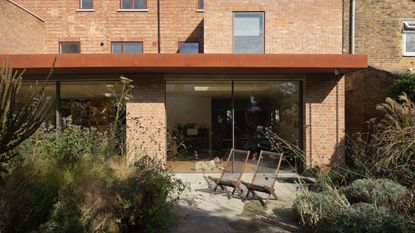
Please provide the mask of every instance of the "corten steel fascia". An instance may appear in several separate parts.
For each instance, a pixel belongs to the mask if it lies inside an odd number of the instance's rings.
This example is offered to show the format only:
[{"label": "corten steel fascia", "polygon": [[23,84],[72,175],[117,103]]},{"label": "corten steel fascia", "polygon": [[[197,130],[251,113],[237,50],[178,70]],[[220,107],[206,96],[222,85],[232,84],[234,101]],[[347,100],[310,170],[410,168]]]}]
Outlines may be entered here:
[{"label": "corten steel fascia", "polygon": [[327,73],[337,69],[340,73],[349,72],[355,70],[368,68],[368,55],[348,54],[250,54],[155,54],[140,54],[136,55],[128,54],[40,54],[42,55],[33,54],[29,55],[17,54],[15,55],[0,55],[0,62],[7,60],[17,69],[28,69],[29,73],[37,71],[40,73],[50,68],[56,57],[55,71],[58,73],[73,74],[80,73],[124,72],[139,73],[257,73],[276,73],[280,72],[285,73],[312,72],[321,73]]}]

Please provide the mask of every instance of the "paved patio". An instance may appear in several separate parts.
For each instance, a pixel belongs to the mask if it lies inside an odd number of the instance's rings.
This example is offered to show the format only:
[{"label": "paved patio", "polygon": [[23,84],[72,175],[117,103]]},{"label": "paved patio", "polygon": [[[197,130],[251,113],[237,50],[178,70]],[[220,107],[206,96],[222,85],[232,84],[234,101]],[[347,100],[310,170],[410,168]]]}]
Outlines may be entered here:
[{"label": "paved patio", "polygon": [[[228,199],[227,193],[222,191],[212,194],[213,190],[213,183],[205,177],[204,173],[177,173],[176,177],[180,178],[184,181],[190,183],[191,191],[186,191],[180,198],[175,205],[174,210],[178,216],[178,221],[176,226],[172,229],[172,233],[250,233],[254,232],[263,233],[286,232],[301,232],[291,208],[293,202],[297,194],[301,193],[301,188],[294,182],[296,175],[291,172],[281,171],[279,177],[281,177],[276,185],[276,193],[279,199],[270,201],[268,208],[264,208],[258,200],[249,200],[243,201],[245,194],[238,198],[236,194],[232,199]],[[247,181],[251,179],[253,174],[244,174],[242,179]],[[210,174],[209,175],[215,177],[219,177],[220,173]]]}]

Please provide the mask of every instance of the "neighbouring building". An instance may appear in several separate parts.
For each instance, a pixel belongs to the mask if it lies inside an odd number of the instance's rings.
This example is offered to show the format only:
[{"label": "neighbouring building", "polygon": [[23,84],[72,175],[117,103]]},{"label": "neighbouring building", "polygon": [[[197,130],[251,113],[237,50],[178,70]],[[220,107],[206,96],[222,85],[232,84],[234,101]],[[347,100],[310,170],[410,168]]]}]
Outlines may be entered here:
[{"label": "neighbouring building", "polygon": [[120,93],[118,78],[122,75],[132,80],[135,87],[133,93],[134,99],[127,104],[127,139],[131,161],[140,153],[146,153],[173,164],[177,171],[190,171],[195,159],[206,160],[216,157],[224,158],[231,147],[248,150],[254,154],[261,149],[267,149],[267,142],[258,140],[257,126],[269,126],[284,139],[300,146],[306,154],[305,167],[342,165],[344,158],[345,122],[345,74],[367,67],[367,55],[348,54],[344,36],[347,27],[344,13],[346,5],[343,0],[243,0],[182,0],[61,0],[5,0],[0,2],[1,21],[0,34],[0,60],[8,59],[16,69],[27,68],[26,79],[27,84],[44,76],[56,57],[55,73],[46,91],[55,98],[57,124],[64,117],[71,116],[74,123],[104,130],[110,123],[114,109],[111,97]]},{"label": "neighbouring building", "polygon": [[344,53],[367,54],[370,68],[347,75],[346,80],[346,124],[347,134],[351,136],[358,132],[366,132],[368,126],[365,122],[372,118],[377,118],[381,117],[380,113],[376,110],[376,105],[383,102],[390,94],[390,90],[394,81],[396,73],[407,72],[411,72],[415,65],[415,1],[409,0],[349,0],[344,2]]}]

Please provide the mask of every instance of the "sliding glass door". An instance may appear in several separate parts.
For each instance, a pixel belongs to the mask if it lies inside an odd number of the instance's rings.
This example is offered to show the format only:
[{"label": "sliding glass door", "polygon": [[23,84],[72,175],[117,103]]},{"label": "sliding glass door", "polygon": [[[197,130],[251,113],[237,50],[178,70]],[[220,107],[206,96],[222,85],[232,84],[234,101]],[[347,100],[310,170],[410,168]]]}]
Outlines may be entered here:
[{"label": "sliding glass door", "polygon": [[268,140],[257,133],[258,126],[269,127],[282,138],[296,145],[301,145],[301,81],[246,81],[233,80],[229,81],[166,81],[166,100],[168,136],[168,160],[211,160],[217,158],[225,160],[230,149],[233,148],[251,151],[251,159],[255,160],[261,150],[271,150],[272,148]]},{"label": "sliding glass door", "polygon": [[234,81],[234,91],[233,95],[235,120],[235,124],[234,128],[235,134],[235,147],[247,150],[256,151],[262,146],[267,146],[266,143],[258,141],[257,130],[258,126],[269,127],[282,138],[295,144],[299,144],[300,128],[300,87],[299,82],[293,81]]},{"label": "sliding glass door", "polygon": [[232,147],[232,120],[231,116],[232,102],[232,81],[173,81],[166,84],[166,102],[168,141],[168,160],[208,160],[214,157],[222,157],[227,149]]}]

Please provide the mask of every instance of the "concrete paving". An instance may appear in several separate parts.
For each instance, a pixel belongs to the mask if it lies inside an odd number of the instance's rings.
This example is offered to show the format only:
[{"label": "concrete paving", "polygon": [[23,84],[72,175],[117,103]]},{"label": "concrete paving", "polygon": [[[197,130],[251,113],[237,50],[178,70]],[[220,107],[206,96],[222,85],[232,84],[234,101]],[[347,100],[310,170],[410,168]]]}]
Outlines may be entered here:
[{"label": "concrete paving", "polygon": [[[213,194],[213,183],[202,173],[176,173],[177,177],[190,184],[191,190],[184,192],[176,203],[174,209],[178,217],[177,225],[172,229],[171,233],[250,233],[254,232],[263,233],[290,232],[302,232],[291,209],[293,201],[302,189],[294,181],[295,173],[281,171],[279,177],[283,178],[276,184],[276,193],[279,199],[270,201],[267,208],[264,208],[258,200],[245,200],[245,195],[240,196],[236,194],[230,200],[227,193],[223,191],[219,191]],[[241,180],[250,181],[253,174],[245,174]],[[219,177],[220,173],[210,174],[209,175],[215,177]]]}]

